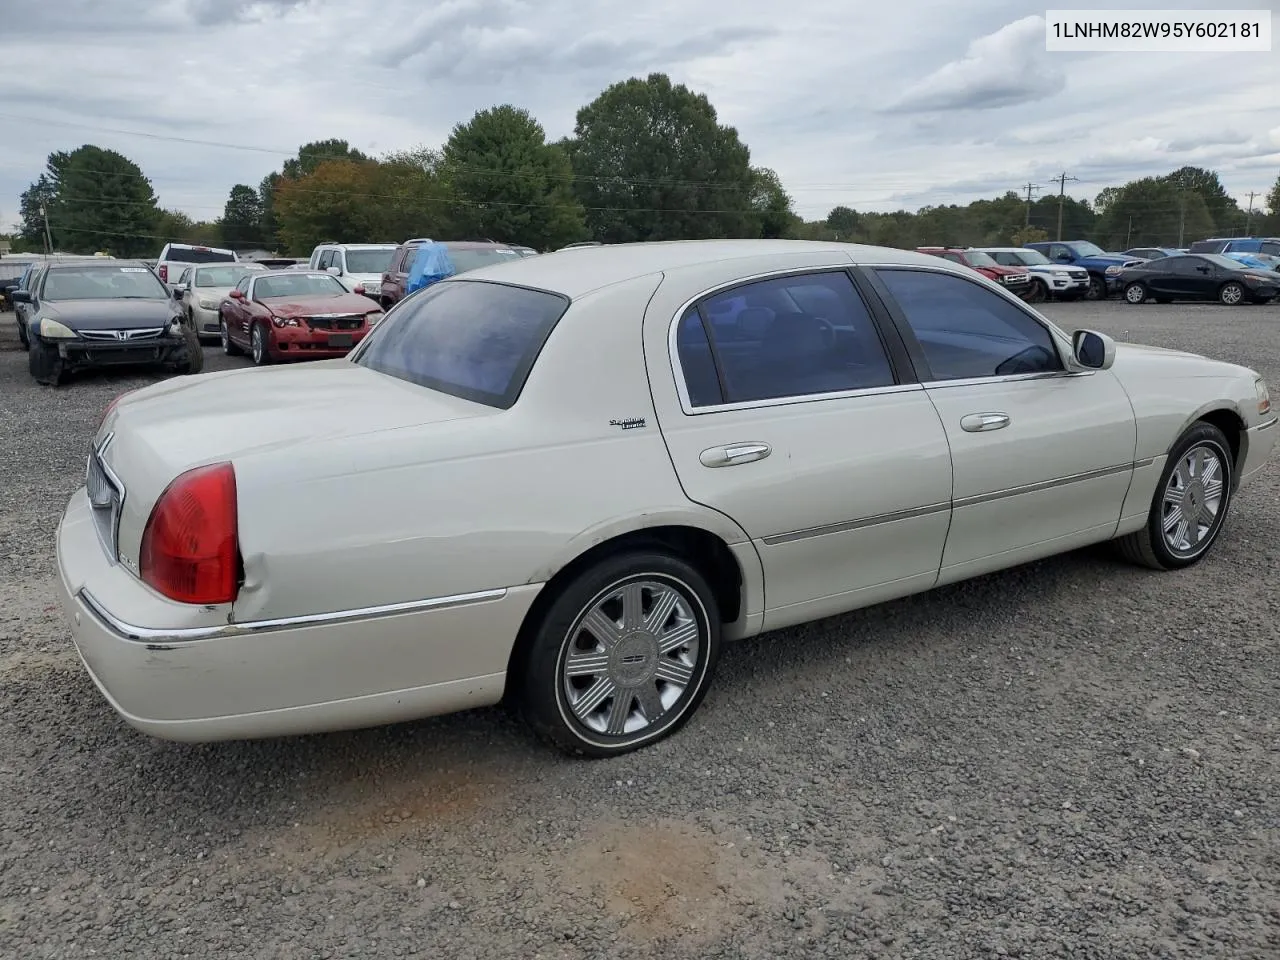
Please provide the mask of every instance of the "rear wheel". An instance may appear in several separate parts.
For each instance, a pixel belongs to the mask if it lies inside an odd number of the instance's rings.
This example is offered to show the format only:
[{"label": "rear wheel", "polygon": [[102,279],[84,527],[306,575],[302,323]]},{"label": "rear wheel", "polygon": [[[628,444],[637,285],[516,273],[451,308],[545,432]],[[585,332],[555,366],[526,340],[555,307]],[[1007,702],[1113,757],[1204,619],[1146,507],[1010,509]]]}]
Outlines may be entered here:
[{"label": "rear wheel", "polygon": [[1089,286],[1084,296],[1086,300],[1094,301],[1105,299],[1107,295],[1107,288],[1104,278],[1096,274],[1090,274]]},{"label": "rear wheel", "polygon": [[1245,298],[1245,291],[1242,285],[1234,281],[1230,281],[1221,287],[1219,293],[1219,301],[1225,305],[1234,306],[1243,303]]},{"label": "rear wheel", "polygon": [[1171,570],[1190,566],[1203,558],[1217,538],[1226,519],[1232,496],[1233,463],[1227,438],[1217,426],[1201,421],[1189,428],[1174,446],[1158,482],[1145,528],[1116,540],[1119,550],[1130,561],[1159,570]]},{"label": "rear wheel", "polygon": [[720,623],[714,597],[702,573],[681,558],[662,552],[639,550],[611,557],[578,575],[562,589],[536,625],[518,677],[518,698],[525,718],[540,735],[567,752],[601,758],[622,754],[658,740],[677,730],[692,715],[707,691],[720,651]]},{"label": "rear wheel", "polygon": [[255,365],[264,366],[271,363],[271,358],[267,346],[267,336],[261,324],[254,324],[251,330],[250,344],[251,348],[251,357]]},{"label": "rear wheel", "polygon": [[1124,290],[1124,298],[1127,303],[1139,305],[1145,302],[1148,296],[1147,289],[1143,283],[1139,282],[1134,282],[1127,285]]},{"label": "rear wheel", "polygon": [[225,355],[230,356],[238,356],[242,354],[242,349],[232,341],[229,334],[228,322],[225,317],[220,315],[219,320],[219,335],[222,348]]}]

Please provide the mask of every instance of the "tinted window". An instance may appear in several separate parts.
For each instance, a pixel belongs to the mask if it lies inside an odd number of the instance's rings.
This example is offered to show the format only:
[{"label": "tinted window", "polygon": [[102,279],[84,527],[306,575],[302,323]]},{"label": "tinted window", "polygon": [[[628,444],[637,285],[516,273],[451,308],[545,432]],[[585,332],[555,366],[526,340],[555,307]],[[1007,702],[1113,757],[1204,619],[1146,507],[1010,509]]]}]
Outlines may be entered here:
[{"label": "tinted window", "polygon": [[252,278],[246,275],[236,284],[236,289],[247,295],[250,283]]},{"label": "tinted window", "polygon": [[394,253],[394,249],[359,249],[346,251],[346,268],[348,272],[358,274],[381,274],[387,269]]},{"label": "tinted window", "polygon": [[168,252],[167,260],[185,263],[204,263],[235,262],[234,254],[221,252],[209,249],[202,249],[178,247],[171,247]]},{"label": "tinted window", "polygon": [[1192,243],[1188,249],[1192,253],[1218,252],[1226,246],[1226,241],[1205,240]]},{"label": "tinted window", "polygon": [[197,270],[194,274],[194,286],[203,288],[208,287],[229,287],[237,283],[239,279],[249,273],[260,269],[255,266],[243,265],[233,265],[222,267],[210,267]]},{"label": "tinted window", "polygon": [[514,250],[490,248],[465,248],[461,249],[449,247],[448,252],[449,259],[453,264],[457,273],[461,273],[496,263],[520,259]]},{"label": "tinted window", "polygon": [[514,404],[548,335],[568,307],[568,300],[555,294],[493,283],[452,281],[436,284],[412,295],[386,317],[354,357],[355,362],[382,373],[463,398],[505,409]]},{"label": "tinted window", "polygon": [[1063,365],[1049,333],[1044,326],[1003,297],[961,277],[934,272],[882,269],[876,271],[900,306],[923,351],[934,380],[947,380],[1032,373],[1063,370]]},{"label": "tinted window", "polygon": [[1199,256],[1168,257],[1154,268],[1162,271],[1166,271],[1178,275],[1192,275],[1198,273],[1198,268],[1208,266]]},{"label": "tinted window", "polygon": [[1280,256],[1280,242],[1270,241],[1261,241],[1259,252],[1266,255],[1275,256]]},{"label": "tinted window", "polygon": [[[871,317],[847,274],[835,272],[763,280],[708,297],[700,306],[700,315],[695,311],[682,318],[677,337],[678,354],[693,406],[802,396],[892,385],[895,381],[891,366]],[[700,327],[710,331],[716,365],[707,366],[712,349]]]},{"label": "tinted window", "polygon": [[999,264],[1007,266],[1020,266],[1022,263],[1015,254],[1008,252],[995,252],[989,255]]},{"label": "tinted window", "polygon": [[404,248],[401,255],[396,260],[395,272],[400,273],[408,273],[411,269],[417,246],[410,246]]}]

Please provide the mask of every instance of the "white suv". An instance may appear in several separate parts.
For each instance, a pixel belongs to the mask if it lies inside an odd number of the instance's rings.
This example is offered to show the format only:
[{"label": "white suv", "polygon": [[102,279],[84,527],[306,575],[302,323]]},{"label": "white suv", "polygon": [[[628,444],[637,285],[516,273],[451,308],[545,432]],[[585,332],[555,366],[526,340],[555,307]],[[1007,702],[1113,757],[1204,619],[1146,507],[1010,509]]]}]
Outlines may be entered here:
[{"label": "white suv", "polygon": [[394,243],[355,243],[349,244],[327,243],[316,246],[311,255],[309,267],[314,270],[323,270],[335,276],[351,291],[357,286],[363,286],[365,295],[377,301],[379,295],[382,276],[387,270],[398,245]]},{"label": "white suv", "polygon": [[1026,269],[1031,279],[1031,287],[1023,297],[1030,302],[1041,302],[1047,299],[1076,300],[1087,292],[1090,282],[1088,272],[1082,268],[1052,262],[1037,250],[1020,247],[983,247],[978,249],[992,257],[999,265]]}]

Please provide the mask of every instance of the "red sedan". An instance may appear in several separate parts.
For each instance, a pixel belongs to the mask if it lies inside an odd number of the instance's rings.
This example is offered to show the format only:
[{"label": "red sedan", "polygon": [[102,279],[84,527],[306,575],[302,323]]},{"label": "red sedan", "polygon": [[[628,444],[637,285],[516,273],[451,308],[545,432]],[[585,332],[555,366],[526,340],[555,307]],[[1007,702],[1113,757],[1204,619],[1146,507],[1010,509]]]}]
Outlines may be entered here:
[{"label": "red sedan", "polygon": [[384,312],[358,287],[350,293],[337,278],[326,273],[291,270],[257,271],[245,275],[219,307],[219,324],[222,347],[229,356],[248,351],[256,366],[286,360],[324,359],[344,356],[360,342],[381,318]]}]

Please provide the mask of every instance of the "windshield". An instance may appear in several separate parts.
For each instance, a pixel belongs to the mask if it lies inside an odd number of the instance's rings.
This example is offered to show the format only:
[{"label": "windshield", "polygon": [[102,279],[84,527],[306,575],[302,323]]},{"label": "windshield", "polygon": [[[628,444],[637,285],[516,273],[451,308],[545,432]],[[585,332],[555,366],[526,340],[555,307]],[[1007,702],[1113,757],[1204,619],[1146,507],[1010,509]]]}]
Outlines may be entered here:
[{"label": "windshield", "polygon": [[385,249],[347,249],[346,254],[346,268],[348,273],[359,274],[380,274],[387,271],[396,248],[390,247]]},{"label": "windshield", "polygon": [[449,259],[453,264],[457,273],[461,273],[496,263],[519,259],[519,255],[514,250],[487,248],[467,249],[447,248]]},{"label": "windshield", "polygon": [[331,275],[320,273],[305,274],[300,272],[292,275],[276,275],[259,278],[254,284],[254,295],[256,299],[284,297],[330,296],[344,294],[348,292],[341,282]]},{"label": "windshield", "polygon": [[1082,257],[1089,257],[1105,255],[1105,251],[1096,245],[1090,242],[1079,242],[1068,245],[1076,255]]},{"label": "windshield", "polygon": [[976,250],[967,250],[964,255],[966,259],[971,266],[982,266],[986,267],[999,266],[995,260],[989,255],[984,252]]},{"label": "windshield", "polygon": [[235,286],[242,277],[248,273],[257,271],[252,266],[238,266],[214,267],[195,271],[194,287],[214,287],[229,288]]},{"label": "windshield", "polygon": [[53,268],[48,272],[43,291],[43,298],[50,300],[132,299],[168,299],[168,290],[147,267],[126,265],[106,267]]},{"label": "windshield", "polygon": [[445,281],[413,294],[386,316],[353,359],[362,366],[448,394],[503,409],[513,406],[548,335],[568,307],[568,299],[556,294],[493,283]]}]

